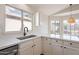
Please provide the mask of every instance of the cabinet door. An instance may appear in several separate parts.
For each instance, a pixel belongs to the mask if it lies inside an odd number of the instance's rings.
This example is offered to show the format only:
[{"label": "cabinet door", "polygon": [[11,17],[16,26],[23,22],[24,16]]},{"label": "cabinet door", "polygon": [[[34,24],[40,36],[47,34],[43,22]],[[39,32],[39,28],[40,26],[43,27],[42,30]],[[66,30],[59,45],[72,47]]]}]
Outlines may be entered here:
[{"label": "cabinet door", "polygon": [[79,55],[79,49],[74,48],[70,47],[64,47],[64,55]]},{"label": "cabinet door", "polygon": [[59,44],[52,44],[52,54],[55,55],[63,55],[63,46]]},{"label": "cabinet door", "polygon": [[32,48],[33,44],[33,41],[32,40],[30,41],[24,42],[19,45],[19,51],[20,55],[33,55],[33,46]]},{"label": "cabinet door", "polygon": [[34,50],[34,55],[40,55],[42,51],[41,44],[41,38],[36,38],[38,39],[34,39],[34,48],[33,46]]},{"label": "cabinet door", "polygon": [[43,53],[46,55],[51,55],[52,54],[51,50],[52,52],[52,48],[51,39],[45,38],[43,40]]}]

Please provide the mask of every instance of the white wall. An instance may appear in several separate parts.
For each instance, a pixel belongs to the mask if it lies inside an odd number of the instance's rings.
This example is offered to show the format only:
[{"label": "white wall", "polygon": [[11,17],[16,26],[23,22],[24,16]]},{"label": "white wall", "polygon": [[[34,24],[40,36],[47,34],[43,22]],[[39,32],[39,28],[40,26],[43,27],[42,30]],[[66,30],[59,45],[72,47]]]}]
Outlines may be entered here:
[{"label": "white wall", "polygon": [[40,13],[40,27],[41,35],[48,35],[48,16],[44,14]]},{"label": "white wall", "polygon": [[34,28],[34,32],[33,30],[34,34],[41,35],[48,35],[48,16],[40,12],[40,26],[37,27],[36,25]]},{"label": "white wall", "polygon": [[0,34],[3,34],[4,30],[4,25],[5,19],[4,21],[5,17],[4,14],[5,16],[5,5],[0,4]]}]

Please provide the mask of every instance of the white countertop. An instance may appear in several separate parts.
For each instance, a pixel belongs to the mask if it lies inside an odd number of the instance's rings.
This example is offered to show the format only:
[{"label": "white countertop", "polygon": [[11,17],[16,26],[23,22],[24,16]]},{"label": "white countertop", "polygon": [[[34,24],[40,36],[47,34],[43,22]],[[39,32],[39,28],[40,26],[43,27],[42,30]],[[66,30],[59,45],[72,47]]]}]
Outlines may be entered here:
[{"label": "white countertop", "polygon": [[0,49],[1,49],[14,45],[18,43],[19,42],[21,42],[17,39],[11,39],[13,38],[9,39],[0,39]]},{"label": "white countertop", "polygon": [[54,37],[49,35],[45,35],[41,37],[45,37],[53,39],[66,41],[74,42],[79,43],[79,39],[74,39],[76,38],[69,40],[71,39],[62,38],[64,39],[62,39],[58,37]]},{"label": "white countertop", "polygon": [[3,49],[13,45],[19,44],[26,41],[40,37],[41,36],[37,36],[35,37],[23,40],[20,40],[16,38],[0,38],[0,49]]},{"label": "white countertop", "polygon": [[[42,37],[37,35],[36,37],[31,38],[23,40],[20,40],[15,37],[16,38],[12,37],[4,38],[5,37],[0,37],[0,49],[3,49],[10,46],[22,43],[23,42],[34,39],[40,37]],[[77,40],[73,39],[75,40],[63,39],[52,37],[48,35],[44,35],[43,37],[52,38],[52,39],[63,40],[74,42],[75,42],[79,43],[79,40]]]}]

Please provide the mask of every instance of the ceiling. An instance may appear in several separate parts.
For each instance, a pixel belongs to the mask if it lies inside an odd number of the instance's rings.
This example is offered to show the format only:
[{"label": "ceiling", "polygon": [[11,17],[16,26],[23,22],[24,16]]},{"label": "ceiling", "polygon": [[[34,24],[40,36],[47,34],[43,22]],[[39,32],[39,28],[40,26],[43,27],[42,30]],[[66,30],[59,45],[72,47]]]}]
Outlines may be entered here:
[{"label": "ceiling", "polygon": [[38,11],[47,15],[50,15],[60,11],[63,10],[63,9],[68,7],[70,5],[66,4],[29,4],[29,5],[33,10]]},{"label": "ceiling", "polygon": [[64,9],[54,14],[54,16],[67,16],[71,14],[76,15],[74,14],[79,14],[79,4],[74,4],[72,5],[72,11],[70,11],[71,9],[70,7]]}]

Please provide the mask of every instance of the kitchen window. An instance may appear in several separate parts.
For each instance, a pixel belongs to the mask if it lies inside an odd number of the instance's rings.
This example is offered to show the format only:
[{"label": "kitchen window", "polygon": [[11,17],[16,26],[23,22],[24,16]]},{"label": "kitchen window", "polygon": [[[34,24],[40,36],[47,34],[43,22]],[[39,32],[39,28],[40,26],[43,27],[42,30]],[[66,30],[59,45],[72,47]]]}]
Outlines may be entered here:
[{"label": "kitchen window", "polygon": [[60,38],[60,21],[58,20],[52,20],[51,23],[51,36],[53,37]]},{"label": "kitchen window", "polygon": [[21,11],[15,8],[8,6],[6,6],[6,12],[5,25],[5,32],[14,31],[21,31]]},{"label": "kitchen window", "polygon": [[21,31],[24,27],[28,27],[28,30],[31,31],[32,29],[32,14],[28,12],[15,8],[7,5],[5,11],[6,11],[5,15],[6,13],[5,24],[5,32],[8,32]]},{"label": "kitchen window", "polygon": [[63,20],[63,38],[66,39],[70,39],[70,35],[72,30],[74,30],[74,26],[71,31],[70,27],[71,27],[69,23],[68,24],[67,20]]},{"label": "kitchen window", "polygon": [[51,23],[50,34],[51,32],[50,36],[56,38],[66,39],[71,40],[79,40],[79,19],[74,18],[76,19],[75,22],[76,20],[75,24],[69,24],[67,18],[66,20],[62,18],[60,20],[54,19],[53,19],[49,22]]},{"label": "kitchen window", "polygon": [[77,22],[74,24],[69,24],[66,19],[65,21],[64,19],[63,24],[64,30],[63,37],[64,39],[68,39],[75,40],[73,39],[78,40],[79,38],[79,20],[78,19],[74,20]]},{"label": "kitchen window", "polygon": [[28,27],[28,30],[31,31],[32,29],[32,15],[31,14],[27,12],[23,12],[23,27]]}]

